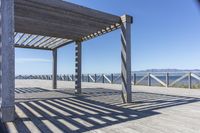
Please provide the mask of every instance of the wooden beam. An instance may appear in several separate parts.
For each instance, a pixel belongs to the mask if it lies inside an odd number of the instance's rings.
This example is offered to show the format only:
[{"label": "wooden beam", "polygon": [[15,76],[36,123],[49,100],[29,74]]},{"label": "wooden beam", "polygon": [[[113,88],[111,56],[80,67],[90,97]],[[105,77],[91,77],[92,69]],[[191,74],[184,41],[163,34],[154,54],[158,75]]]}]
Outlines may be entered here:
[{"label": "wooden beam", "polygon": [[34,43],[34,46],[38,47],[36,46],[41,47],[41,43],[42,44],[49,41],[52,37],[45,37],[44,39],[36,43]]},{"label": "wooden beam", "polygon": [[[82,41],[86,41],[95,38],[102,35],[105,35],[106,33],[108,33],[118,29],[121,27],[121,25],[116,26],[115,28],[111,28],[110,30],[106,31],[107,30],[101,29],[100,31],[97,31],[93,33],[88,35],[87,35],[83,37],[81,39],[77,39]],[[103,31],[105,31],[103,32]],[[103,31],[102,31],[103,30]]]},{"label": "wooden beam", "polygon": [[14,93],[15,89],[15,61],[14,42],[14,0],[0,0],[0,10],[1,8],[0,15],[1,19],[0,20],[0,37],[1,35],[0,44],[0,65],[1,63],[0,72],[1,70],[0,82],[1,86],[0,87],[0,109],[1,107],[0,112],[1,121],[4,122],[13,121],[15,117],[15,107],[14,103],[15,95]]},{"label": "wooden beam", "polygon": [[68,39],[56,38],[54,40],[50,42],[45,44],[46,45],[42,45],[39,47],[49,48],[49,46],[52,46],[53,44],[53,46],[57,43],[61,41],[67,40]]},{"label": "wooden beam", "polygon": [[54,23],[56,24],[51,24],[47,22],[41,21],[39,21],[32,19],[21,17],[15,16],[15,32],[21,32],[31,34],[46,36],[61,38],[70,39],[74,39],[81,38],[79,37],[86,35],[83,33],[81,33],[77,31],[75,33],[73,29],[66,28],[66,26],[64,26]]},{"label": "wooden beam", "polygon": [[53,49],[57,49],[65,46],[74,42],[75,41],[70,41],[65,43],[64,43],[56,47],[51,48]]},{"label": "wooden beam", "polygon": [[56,42],[59,38],[56,38],[52,37],[47,41],[45,42],[40,44],[39,47],[44,47],[51,44],[52,43]]},{"label": "wooden beam", "polygon": [[184,74],[184,75],[172,82],[169,86],[173,86],[174,85],[178,82],[182,80],[187,77],[188,77],[188,74]]},{"label": "wooden beam", "polygon": [[98,31],[116,23],[120,23],[120,17],[106,13],[87,8],[70,3],[58,0],[43,0],[45,1],[37,0],[15,0],[15,23],[16,31],[25,33],[56,37],[62,38],[66,38],[76,40],[87,35],[92,34]]},{"label": "wooden beam", "polygon": [[152,78],[159,83],[164,86],[166,86],[166,83],[165,83],[157,77],[155,75],[151,74],[150,75],[151,79]]},{"label": "wooden beam", "polygon": [[68,42],[70,40],[67,39],[63,39],[65,40],[56,41],[55,44],[51,44],[45,47],[47,47],[53,49],[58,47],[58,46],[63,44],[64,43]]},{"label": "wooden beam", "polygon": [[18,5],[25,5],[28,7],[36,7],[41,8],[50,12],[58,12],[67,15],[69,14],[71,17],[72,15],[75,17],[89,19],[102,22],[102,23],[107,22],[114,23],[112,22],[120,21],[120,17],[107,13],[99,11],[85,7],[75,4],[60,0],[28,0],[30,1],[24,0],[15,0],[15,4]]},{"label": "wooden beam", "polygon": [[28,45],[35,41],[39,36],[40,35],[32,35],[30,40],[27,42],[25,43],[27,44],[21,44],[24,45]]},{"label": "wooden beam", "polygon": [[14,47],[17,48],[26,48],[31,49],[44,50],[52,50],[54,49],[40,47],[36,47],[27,45],[21,45],[15,44]]},{"label": "wooden beam", "polygon": [[[15,6],[15,10],[16,12],[15,16],[19,16],[26,18],[31,18],[40,21],[45,21],[51,23],[57,23],[61,25],[68,25],[69,27],[73,27],[77,29],[80,29],[86,31],[96,30],[100,29],[105,26],[108,25],[112,24],[113,23],[106,24],[106,21],[105,23],[101,23],[96,20],[97,21],[91,21],[90,18],[84,19],[82,19],[80,15],[78,16],[75,14],[71,14],[64,12],[54,12],[46,10],[44,10],[44,8],[37,6],[31,6],[19,5],[19,4]],[[28,14],[26,13],[24,12],[28,12]],[[87,23],[84,22],[88,21],[87,22]],[[75,17],[76,16],[78,17]]]},{"label": "wooden beam", "polygon": [[[22,45],[33,36],[30,34],[21,42],[20,46],[21,45]],[[16,33],[16,32],[15,31],[15,33]]]},{"label": "wooden beam", "polygon": [[139,84],[141,82],[148,77],[148,74],[145,75],[137,81],[135,85]]},{"label": "wooden beam", "polygon": [[195,78],[196,80],[200,81],[200,78],[197,74],[191,73],[191,77]]}]

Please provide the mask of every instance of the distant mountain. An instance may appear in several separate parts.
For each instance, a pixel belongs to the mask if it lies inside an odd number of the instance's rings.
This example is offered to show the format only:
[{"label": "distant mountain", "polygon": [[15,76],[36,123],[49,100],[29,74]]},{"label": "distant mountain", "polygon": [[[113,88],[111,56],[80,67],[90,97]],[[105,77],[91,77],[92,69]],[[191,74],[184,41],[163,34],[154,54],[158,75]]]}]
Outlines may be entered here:
[{"label": "distant mountain", "polygon": [[188,72],[193,71],[199,71],[200,73],[200,69],[147,69],[147,70],[133,71],[136,72],[183,72],[190,71]]}]

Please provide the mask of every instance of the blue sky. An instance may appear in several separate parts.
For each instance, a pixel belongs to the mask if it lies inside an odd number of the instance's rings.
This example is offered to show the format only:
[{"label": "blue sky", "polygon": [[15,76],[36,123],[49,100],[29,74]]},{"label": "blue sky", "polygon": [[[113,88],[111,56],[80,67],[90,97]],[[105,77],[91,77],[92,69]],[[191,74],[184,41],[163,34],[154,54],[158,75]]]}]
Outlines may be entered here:
[{"label": "blue sky", "polygon": [[[117,0],[70,0],[70,2],[76,3],[84,6],[118,15],[128,14],[134,17],[134,21],[132,27],[132,70],[140,70],[156,68],[163,69],[175,68],[180,69],[200,69],[200,11],[195,0]],[[121,63],[120,54],[121,45],[120,40],[120,30],[114,32],[92,40],[83,42],[82,46],[83,50],[82,65],[82,69],[83,73],[116,73],[120,72]],[[34,50],[22,49],[16,48],[16,74],[51,74],[52,70],[52,53],[48,51]],[[74,74],[74,44],[70,44],[58,50],[58,74]]]}]

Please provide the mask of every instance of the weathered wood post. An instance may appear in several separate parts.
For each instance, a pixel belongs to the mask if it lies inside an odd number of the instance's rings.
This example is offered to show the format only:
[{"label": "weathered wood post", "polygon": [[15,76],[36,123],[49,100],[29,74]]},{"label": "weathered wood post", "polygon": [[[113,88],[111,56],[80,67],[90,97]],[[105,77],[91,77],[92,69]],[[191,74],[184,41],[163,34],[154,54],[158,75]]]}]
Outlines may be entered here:
[{"label": "weathered wood post", "polygon": [[188,88],[191,89],[192,87],[192,81],[191,72],[189,72],[188,75]]},{"label": "weathered wood post", "polygon": [[0,80],[0,103],[1,113],[0,115],[2,122],[14,121],[15,107],[14,103],[15,79],[15,61],[14,42],[14,0],[0,0],[0,17],[1,15],[0,24],[0,73],[1,71]]},{"label": "weathered wood post", "polygon": [[87,82],[90,82],[90,76],[89,78],[90,75],[88,73],[87,78]]},{"label": "weathered wood post", "polygon": [[133,76],[133,84],[136,85],[136,79],[137,81],[136,77],[137,79],[136,74],[137,73],[134,73]]},{"label": "weathered wood post", "polygon": [[123,15],[121,18],[122,23],[121,28],[121,41],[122,45],[121,52],[121,69],[122,87],[122,95],[125,103],[129,103],[132,102],[131,78],[131,24],[133,21],[132,17],[127,15]]},{"label": "weathered wood post", "polygon": [[81,74],[81,81],[84,82],[84,74]]},{"label": "weathered wood post", "polygon": [[114,74],[111,74],[111,82],[113,85],[114,81]]},{"label": "weathered wood post", "polygon": [[94,76],[95,84],[97,81],[97,74],[95,74]]},{"label": "weathered wood post", "polygon": [[53,89],[57,89],[57,49],[56,49],[52,51],[53,57],[53,68],[52,81],[52,87]]},{"label": "weathered wood post", "polygon": [[166,87],[169,87],[169,73],[166,73]]},{"label": "weathered wood post", "polygon": [[75,48],[75,94],[81,94],[81,57],[82,47],[81,42],[77,41],[76,41]]},{"label": "weathered wood post", "polygon": [[74,75],[72,73],[71,78],[73,82],[74,80]]},{"label": "weathered wood post", "polygon": [[102,83],[105,83],[104,73],[103,75],[102,73]]},{"label": "weathered wood post", "polygon": [[151,73],[148,73],[148,86],[151,86]]}]

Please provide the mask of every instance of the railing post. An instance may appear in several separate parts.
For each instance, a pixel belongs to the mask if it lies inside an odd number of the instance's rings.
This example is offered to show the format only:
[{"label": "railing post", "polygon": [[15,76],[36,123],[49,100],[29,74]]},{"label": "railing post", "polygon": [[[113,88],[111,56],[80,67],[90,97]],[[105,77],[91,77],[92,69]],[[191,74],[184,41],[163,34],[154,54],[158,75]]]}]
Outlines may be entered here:
[{"label": "railing post", "polygon": [[148,86],[151,86],[151,75],[150,77],[151,73],[148,73]]},{"label": "railing post", "polygon": [[105,83],[104,74],[102,74],[102,83]]},{"label": "railing post", "polygon": [[191,89],[192,87],[192,81],[191,76],[191,72],[189,72],[188,75],[188,88]]},{"label": "railing post", "polygon": [[133,84],[136,85],[136,73],[134,73],[133,76]]},{"label": "railing post", "polygon": [[73,74],[71,75],[72,81],[74,81],[74,75]]},{"label": "railing post", "polygon": [[88,73],[87,77],[87,81],[90,82],[90,78]]},{"label": "railing post", "polygon": [[95,73],[94,78],[96,84],[97,81],[97,75]]},{"label": "railing post", "polygon": [[111,74],[111,81],[112,85],[114,81],[114,76],[115,75]]},{"label": "railing post", "polygon": [[67,81],[70,81],[69,75],[67,75]]},{"label": "railing post", "polygon": [[169,87],[169,73],[166,73],[166,87]]}]

